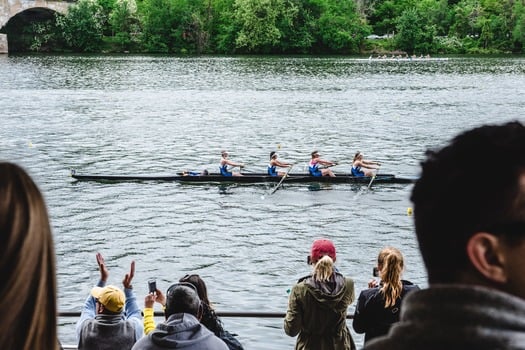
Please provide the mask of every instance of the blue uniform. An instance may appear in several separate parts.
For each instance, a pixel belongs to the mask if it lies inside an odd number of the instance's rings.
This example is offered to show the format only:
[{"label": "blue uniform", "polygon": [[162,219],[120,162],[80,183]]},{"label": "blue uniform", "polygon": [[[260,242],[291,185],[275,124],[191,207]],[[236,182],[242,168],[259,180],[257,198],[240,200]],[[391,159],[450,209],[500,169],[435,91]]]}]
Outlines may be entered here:
[{"label": "blue uniform", "polygon": [[309,165],[309,171],[312,176],[317,177],[321,177],[322,175],[322,173],[320,169],[319,170],[319,165],[318,163],[312,164],[312,162],[310,162]]},{"label": "blue uniform", "polygon": [[356,177],[362,177],[364,176],[364,172],[361,169],[361,167],[352,167],[351,170],[352,175]]},{"label": "blue uniform", "polygon": [[227,164],[223,164],[225,165],[220,166],[220,172],[222,176],[226,176],[227,177],[232,176],[232,172],[228,171],[228,169]]},{"label": "blue uniform", "polygon": [[276,167],[277,166],[272,165],[268,165],[268,170],[267,168],[268,175],[276,177],[277,175],[278,177],[278,173]]}]

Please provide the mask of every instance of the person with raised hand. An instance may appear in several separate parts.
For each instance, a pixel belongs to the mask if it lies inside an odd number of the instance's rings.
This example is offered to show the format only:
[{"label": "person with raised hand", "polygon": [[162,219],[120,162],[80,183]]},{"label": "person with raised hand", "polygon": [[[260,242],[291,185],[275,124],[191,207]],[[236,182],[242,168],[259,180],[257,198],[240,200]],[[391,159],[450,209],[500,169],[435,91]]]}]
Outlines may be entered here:
[{"label": "person with raised hand", "polygon": [[106,285],[109,275],[103,256],[97,252],[96,258],[100,274],[100,279],[87,298],[79,320],[76,326],[79,350],[97,350],[110,349],[129,350],[143,335],[143,328],[141,312],[134,295],[132,283],[135,271],[135,262],[131,261],[130,272],[125,275],[123,281],[124,291],[114,285]]},{"label": "person with raised hand", "polygon": [[133,346],[133,350],[149,350],[172,349],[199,350],[207,349],[214,350],[228,350],[227,345],[203,325],[199,322],[203,311],[203,306],[196,289],[191,283],[183,282],[173,284],[169,287],[165,295],[165,322],[158,324],[154,330],[140,340]]}]

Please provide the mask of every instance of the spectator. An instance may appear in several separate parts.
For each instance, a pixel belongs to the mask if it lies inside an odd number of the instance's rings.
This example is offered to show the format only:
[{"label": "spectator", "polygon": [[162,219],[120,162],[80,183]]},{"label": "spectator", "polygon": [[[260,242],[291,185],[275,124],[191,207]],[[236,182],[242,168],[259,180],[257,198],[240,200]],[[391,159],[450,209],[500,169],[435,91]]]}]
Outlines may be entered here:
[{"label": "spectator", "polygon": [[419,287],[408,281],[400,279],[404,266],[403,256],[398,249],[391,247],[386,247],[380,251],[377,261],[377,266],[374,270],[375,277],[380,277],[380,281],[379,286],[375,279],[371,280],[368,285],[369,289],[363,290],[359,296],[353,320],[353,328],[358,333],[365,333],[365,344],[373,338],[387,334],[389,329],[393,323],[399,321],[401,302],[408,292],[415,290],[419,290]]},{"label": "spectator", "polygon": [[[240,342],[235,337],[235,335],[225,330],[221,321],[215,312],[208,298],[207,289],[205,282],[198,274],[191,274],[190,275],[186,275],[179,280],[179,282],[186,282],[192,284],[196,289],[202,304],[203,309],[200,321],[207,328],[224,341],[230,350],[242,350],[243,348]],[[154,296],[150,294],[145,298],[144,321],[144,330],[145,334],[149,334],[155,327],[154,317],[153,302],[156,301],[164,307],[165,305],[165,297],[158,288]]]},{"label": "spectator", "polygon": [[96,257],[100,273],[100,279],[97,286],[93,288],[85,303],[81,316],[76,326],[76,330],[79,344],[78,350],[122,350],[131,349],[136,341],[142,337],[143,331],[141,312],[137,304],[131,283],[134,276],[135,266],[134,260],[131,264],[130,272],[126,274],[123,280],[124,292],[116,286],[105,285],[109,274],[104,259],[101,254],[97,253]]},{"label": "spectator", "polygon": [[39,189],[27,173],[19,166],[6,162],[0,162],[0,274],[2,282],[0,284],[0,308],[2,315],[0,326],[0,349],[33,350],[59,349],[57,334],[56,291],[55,258],[54,245],[45,201]]},{"label": "spectator", "polygon": [[312,274],[302,278],[298,282],[292,289],[289,299],[289,304],[284,323],[284,330],[288,336],[298,336],[295,349],[309,350],[354,349],[356,348],[346,323],[347,308],[355,299],[353,280],[346,278],[336,270],[334,263],[336,259],[336,252],[334,244],[330,240],[320,239],[313,242],[308,262],[314,265]]},{"label": "spectator", "polygon": [[512,122],[501,125],[485,125],[465,132],[455,137],[450,144],[439,150],[427,152],[427,159],[422,164],[422,174],[414,186],[411,197],[414,204],[415,227],[420,249],[428,274],[429,289],[409,293],[404,302],[400,321],[392,326],[387,336],[372,340],[365,348],[370,350],[425,349],[460,349],[464,350],[525,349],[525,128],[521,123]]},{"label": "spectator", "polygon": [[243,348],[239,341],[235,337],[235,335],[225,330],[221,321],[216,314],[208,298],[207,289],[205,282],[198,274],[191,274],[185,276],[178,281],[181,282],[186,282],[191,284],[195,287],[202,302],[203,312],[200,322],[204,325],[218,337],[222,339],[227,345],[230,350],[242,350]]},{"label": "spectator", "polygon": [[192,284],[184,282],[180,282],[169,287],[166,296],[165,314],[166,322],[157,325],[156,329],[140,340],[133,346],[133,350],[177,349],[182,348],[186,350],[199,350],[203,349],[222,350],[228,350],[226,344],[209,330],[201,324],[199,320],[202,314],[203,307],[197,293],[196,289]]}]

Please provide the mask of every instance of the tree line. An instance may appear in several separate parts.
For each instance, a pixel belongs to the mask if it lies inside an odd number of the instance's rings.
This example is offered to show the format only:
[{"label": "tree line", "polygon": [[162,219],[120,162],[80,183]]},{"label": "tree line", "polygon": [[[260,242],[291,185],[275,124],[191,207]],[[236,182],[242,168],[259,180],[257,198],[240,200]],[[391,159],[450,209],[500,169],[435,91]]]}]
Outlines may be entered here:
[{"label": "tree line", "polygon": [[[525,0],[77,0],[65,15],[55,14],[54,18],[32,22],[7,34],[11,43],[13,35],[20,46],[30,51],[108,52],[131,52],[188,54],[351,54],[400,52],[410,54],[453,54],[522,53],[525,41]],[[371,40],[371,34],[377,39]]]}]

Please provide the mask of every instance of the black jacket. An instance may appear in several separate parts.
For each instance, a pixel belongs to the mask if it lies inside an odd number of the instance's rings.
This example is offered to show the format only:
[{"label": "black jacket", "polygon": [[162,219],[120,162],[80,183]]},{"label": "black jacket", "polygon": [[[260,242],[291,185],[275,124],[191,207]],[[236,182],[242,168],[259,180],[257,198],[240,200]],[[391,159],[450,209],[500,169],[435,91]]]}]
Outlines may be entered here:
[{"label": "black jacket", "polygon": [[387,308],[384,307],[385,303],[385,299],[383,295],[380,291],[380,287],[367,289],[362,291],[359,296],[353,320],[353,328],[358,333],[365,333],[365,343],[374,338],[380,336],[387,334],[392,324],[399,321],[401,302],[407,293],[414,290],[419,290],[419,287],[408,281],[402,279],[403,289],[400,298],[397,299],[395,305]]}]

